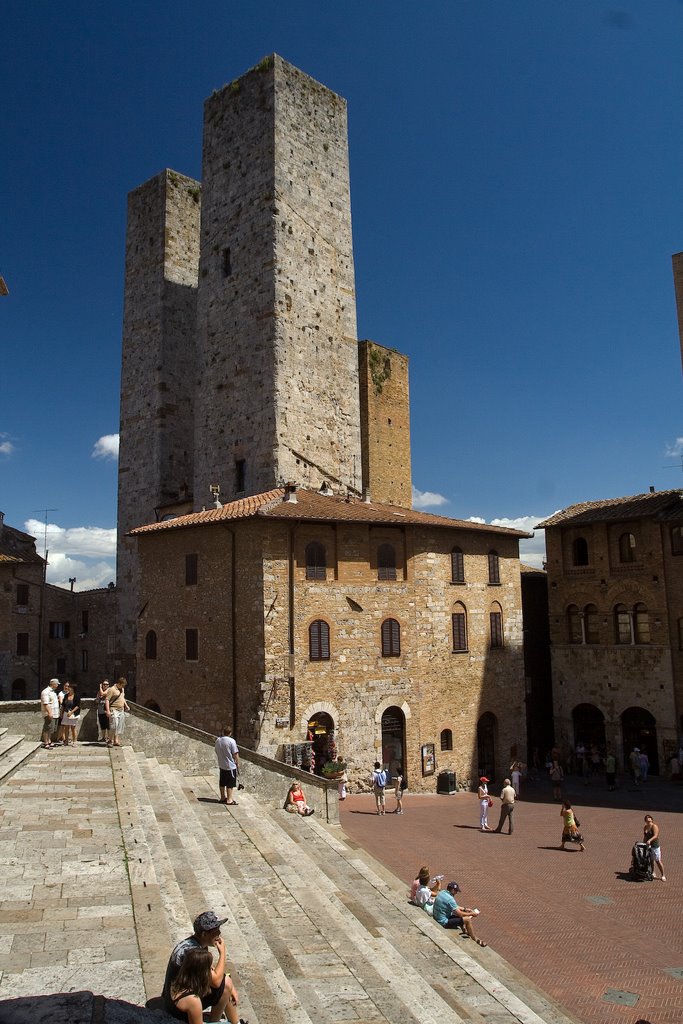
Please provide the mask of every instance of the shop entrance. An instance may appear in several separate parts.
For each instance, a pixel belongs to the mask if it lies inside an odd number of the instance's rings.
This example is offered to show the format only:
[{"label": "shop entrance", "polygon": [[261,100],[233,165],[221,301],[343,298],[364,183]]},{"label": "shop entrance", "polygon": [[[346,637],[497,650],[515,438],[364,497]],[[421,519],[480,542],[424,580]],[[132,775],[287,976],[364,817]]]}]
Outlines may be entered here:
[{"label": "shop entrance", "polygon": [[575,747],[581,743],[588,747],[597,746],[600,751],[604,751],[606,744],[605,724],[603,712],[593,704],[584,703],[576,706],[573,710],[572,715]]},{"label": "shop entrance", "polygon": [[323,767],[330,761],[337,760],[337,751],[334,720],[327,712],[318,712],[308,721],[308,739],[312,741],[312,752],[314,760],[312,771],[317,775],[322,775]]},{"label": "shop entrance", "polygon": [[623,712],[621,718],[623,746],[623,766],[628,769],[630,753],[636,747],[647,753],[649,760],[649,773],[653,775],[659,775],[659,769],[656,721],[653,715],[645,709],[638,707],[630,707]]},{"label": "shop entrance", "polygon": [[390,772],[392,778],[399,774],[403,776],[403,785],[407,787],[407,775],[405,757],[405,717],[403,711],[397,706],[388,707],[383,713],[381,721],[382,767]]}]

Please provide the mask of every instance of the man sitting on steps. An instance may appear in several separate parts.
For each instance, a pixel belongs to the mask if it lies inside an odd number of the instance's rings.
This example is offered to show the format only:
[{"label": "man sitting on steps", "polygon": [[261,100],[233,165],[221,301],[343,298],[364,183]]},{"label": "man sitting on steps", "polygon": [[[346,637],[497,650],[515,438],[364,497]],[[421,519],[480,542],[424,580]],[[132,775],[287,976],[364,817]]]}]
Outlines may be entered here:
[{"label": "man sitting on steps", "polygon": [[220,1021],[224,1012],[231,1024],[247,1024],[238,1014],[238,995],[229,975],[225,973],[226,952],[220,929],[227,919],[219,919],[213,911],[206,911],[198,916],[193,923],[194,933],[177,944],[171,953],[167,967],[162,994],[165,1009],[173,1016],[177,1016],[177,1012],[171,996],[171,986],[178,974],[184,957],[192,949],[214,947],[218,952],[218,958],[211,972],[211,990],[202,1000],[202,1007],[211,1011],[207,1019],[212,1022]]}]

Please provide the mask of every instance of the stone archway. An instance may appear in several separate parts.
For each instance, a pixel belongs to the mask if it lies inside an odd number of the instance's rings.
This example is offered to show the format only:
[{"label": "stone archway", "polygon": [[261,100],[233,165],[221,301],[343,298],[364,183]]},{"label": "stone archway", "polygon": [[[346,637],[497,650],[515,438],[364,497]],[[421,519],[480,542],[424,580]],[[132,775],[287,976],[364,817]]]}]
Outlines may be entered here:
[{"label": "stone archway", "polygon": [[602,711],[597,707],[589,703],[581,703],[574,708],[572,713],[574,748],[581,742],[588,748],[594,745],[603,751],[606,745],[605,720]]},{"label": "stone archway", "polygon": [[405,786],[408,785],[407,775],[405,730],[406,716],[402,708],[396,705],[390,705],[383,710],[381,717],[381,762],[383,767],[389,771],[391,779],[400,773],[403,777]]},{"label": "stone archway", "polygon": [[646,752],[650,762],[649,773],[655,775],[659,775],[659,764],[656,719],[650,712],[641,707],[634,706],[628,708],[622,713],[621,718],[623,749],[623,764],[627,768],[629,764],[629,756],[634,747]]}]

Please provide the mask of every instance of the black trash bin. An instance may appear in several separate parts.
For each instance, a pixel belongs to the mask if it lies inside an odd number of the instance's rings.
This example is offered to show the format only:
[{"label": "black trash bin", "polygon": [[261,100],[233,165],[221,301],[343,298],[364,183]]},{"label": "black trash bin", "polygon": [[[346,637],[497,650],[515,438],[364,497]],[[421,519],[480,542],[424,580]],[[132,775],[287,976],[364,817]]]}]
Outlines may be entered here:
[{"label": "black trash bin", "polygon": [[456,773],[453,771],[443,771],[439,773],[437,780],[437,793],[452,794],[457,791],[456,782]]}]

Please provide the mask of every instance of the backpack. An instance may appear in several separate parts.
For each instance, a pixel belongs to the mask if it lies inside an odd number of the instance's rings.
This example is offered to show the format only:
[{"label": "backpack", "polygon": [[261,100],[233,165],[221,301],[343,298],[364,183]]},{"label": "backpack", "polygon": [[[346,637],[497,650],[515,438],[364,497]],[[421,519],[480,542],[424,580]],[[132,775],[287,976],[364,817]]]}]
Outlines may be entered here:
[{"label": "backpack", "polygon": [[384,770],[380,770],[374,773],[375,785],[379,788],[385,788],[386,784],[386,773]]}]

